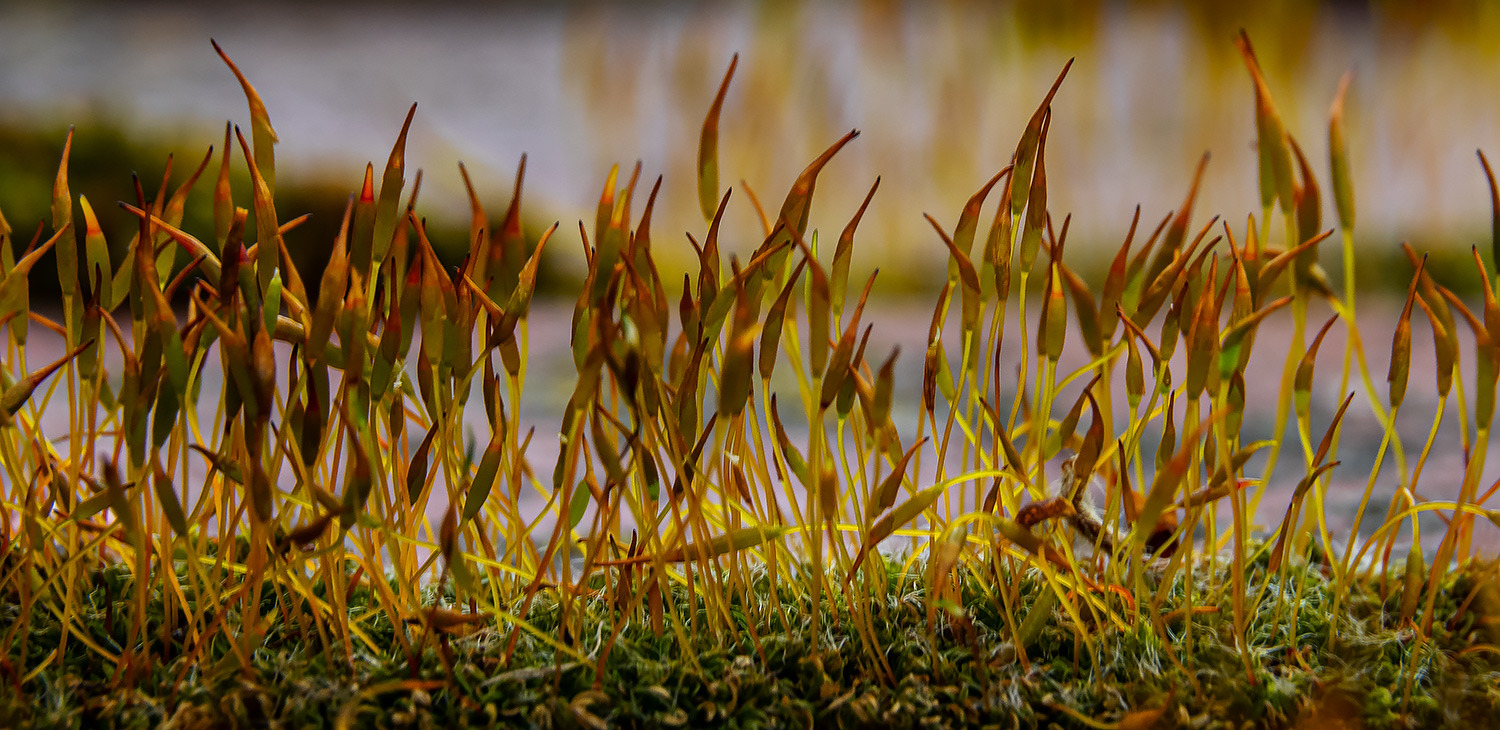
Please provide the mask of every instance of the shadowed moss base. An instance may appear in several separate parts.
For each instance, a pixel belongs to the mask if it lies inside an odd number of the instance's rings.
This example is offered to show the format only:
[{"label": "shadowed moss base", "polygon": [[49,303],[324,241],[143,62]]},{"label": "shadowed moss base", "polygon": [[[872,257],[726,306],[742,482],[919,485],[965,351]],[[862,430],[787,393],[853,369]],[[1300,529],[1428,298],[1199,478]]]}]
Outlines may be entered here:
[{"label": "shadowed moss base", "polygon": [[[782,594],[790,631],[769,602],[747,607],[761,617],[752,638],[742,602],[716,627],[700,601],[693,617],[686,590],[673,594],[697,666],[688,659],[670,628],[658,637],[647,622],[626,622],[603,667],[581,664],[527,633],[520,633],[510,663],[503,662],[511,627],[495,622],[466,634],[429,638],[416,670],[397,643],[392,623],[363,585],[351,593],[350,617],[375,644],[397,648],[376,654],[354,643],[350,666],[340,642],[325,654],[322,641],[280,621],[272,584],[266,583],[265,609],[272,627],[246,670],[221,631],[202,660],[187,664],[181,631],[163,641],[160,602],[147,609],[153,656],[180,657],[144,667],[129,685],[74,636],[61,658],[14,691],[23,674],[54,655],[60,634],[55,613],[33,609],[24,664],[14,641],[0,694],[0,724],[9,727],[334,727],[341,718],[359,727],[448,727],[504,725],[542,727],[696,727],[915,726],[1086,727],[1078,715],[1106,723],[1152,721],[1196,727],[1272,727],[1342,718],[1369,727],[1481,726],[1500,714],[1500,653],[1493,648],[1484,600],[1472,600],[1480,570],[1461,571],[1443,585],[1429,642],[1418,642],[1412,626],[1398,627],[1399,589],[1382,602],[1375,584],[1346,601],[1331,650],[1328,585],[1319,571],[1297,568],[1272,581],[1249,631],[1252,677],[1233,647],[1230,607],[1200,609],[1187,636],[1180,580],[1157,612],[1163,623],[1124,631],[1091,624],[1087,641],[1063,614],[1054,612],[1019,661],[998,600],[980,589],[995,582],[961,570],[964,613],[939,609],[931,626],[921,583],[888,562],[884,582],[865,576],[853,588],[874,620],[862,637],[842,602],[837,614],[824,610],[820,658],[812,658],[806,597]],[[131,625],[130,573],[121,565],[88,574],[77,605],[92,642],[118,653]],[[611,599],[581,603],[598,635],[562,638],[588,657],[598,657],[618,619]],[[538,629],[555,636],[560,606],[543,592],[527,616]],[[13,625],[21,613],[12,580],[0,595],[0,625]],[[1019,580],[1021,615],[1036,602],[1041,584],[1028,574]],[[1294,631],[1301,651],[1290,650],[1290,600],[1304,580]],[[753,581],[755,597],[771,597],[764,575]],[[233,610],[221,618],[236,636],[239,616]],[[1247,583],[1259,586],[1265,573],[1257,564]],[[873,656],[877,645],[895,681]]]}]

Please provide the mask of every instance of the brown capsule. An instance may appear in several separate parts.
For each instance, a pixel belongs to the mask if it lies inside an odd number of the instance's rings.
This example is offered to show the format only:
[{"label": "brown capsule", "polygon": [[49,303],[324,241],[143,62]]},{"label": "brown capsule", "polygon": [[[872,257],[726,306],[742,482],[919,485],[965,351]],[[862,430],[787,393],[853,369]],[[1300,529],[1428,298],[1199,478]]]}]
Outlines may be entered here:
[{"label": "brown capsule", "polygon": [[890,418],[894,385],[894,371],[895,363],[900,351],[899,347],[893,349],[891,354],[881,366],[876,377],[870,412],[871,422],[876,427],[883,426]]},{"label": "brown capsule", "polygon": [[1206,151],[1200,158],[1194,174],[1193,180],[1183,202],[1173,217],[1162,239],[1162,243],[1145,274],[1147,281],[1154,281],[1163,273],[1178,255],[1185,240],[1193,209],[1210,156]]},{"label": "brown capsule", "polygon": [[738,63],[738,53],[732,56],[730,64],[703,124],[700,139],[698,159],[698,189],[700,206],[706,221],[714,217],[715,201],[719,198],[718,139],[720,114],[732,78]]},{"label": "brown capsule", "polygon": [[1269,209],[1273,201],[1279,200],[1283,210],[1289,213],[1294,209],[1294,186],[1291,157],[1284,126],[1273,102],[1247,34],[1242,30],[1237,41],[1255,86],[1258,146],[1260,159],[1260,187],[1263,208]]},{"label": "brown capsule", "polygon": [[0,392],[0,425],[7,425],[10,419],[15,415],[43,381],[84,350],[93,345],[92,339],[76,347],[59,359],[29,374]]},{"label": "brown capsule", "polygon": [[[1141,206],[1137,205],[1124,242],[1117,251],[1104,281],[1100,297],[1100,304],[1096,314],[1098,320],[1099,338],[1103,343],[1112,340],[1118,324],[1119,316],[1117,308],[1129,282],[1128,271],[1130,250],[1140,219]],[[1081,299],[1075,293],[1075,300]]]},{"label": "brown capsule", "polygon": [[[1026,214],[1022,228],[1019,255],[1020,270],[1023,274],[1031,271],[1039,250],[1047,218],[1047,192],[1045,162],[1045,149],[1047,134],[1050,127],[1051,112],[1044,114],[1034,160],[1035,165],[1026,203]],[[1021,171],[1018,160],[1017,175]]]},{"label": "brown capsule", "polygon": [[872,514],[878,514],[893,506],[899,493],[900,486],[911,459],[918,449],[927,442],[928,438],[924,438],[911,446],[902,456],[892,469],[891,473],[884,478],[873,495],[873,505]]},{"label": "brown capsule", "polygon": [[[51,211],[54,231],[68,230],[72,228],[73,218],[73,201],[69,190],[68,173],[69,160],[74,129],[70,127],[68,132],[54,184]],[[63,238],[56,247],[56,258],[58,269],[58,274],[63,300],[73,299],[77,293],[79,270],[78,249],[76,239],[71,235]]]},{"label": "brown capsule", "polygon": [[[1288,143],[1294,154],[1302,184],[1297,190],[1295,207],[1298,239],[1302,241],[1308,240],[1316,236],[1321,228],[1321,192],[1311,169],[1299,145],[1288,135]],[[1298,287],[1309,284],[1317,259],[1318,252],[1316,247],[1311,247],[1298,256],[1294,263],[1294,277]]]},{"label": "brown capsule", "polygon": [[[1493,250],[1492,265],[1500,269],[1500,187],[1497,187],[1495,176],[1487,159],[1482,151],[1478,151],[1479,158],[1486,175],[1491,195],[1492,217],[1492,242]],[[1492,337],[1495,341],[1500,342],[1500,338],[1495,338],[1492,332]]]},{"label": "brown capsule", "polygon": [[838,239],[829,273],[832,300],[835,319],[839,319],[842,314],[847,288],[849,269],[852,257],[852,248],[855,231],[880,184],[880,179],[878,176],[854,215],[846,225]]},{"label": "brown capsule", "polygon": [[719,382],[718,414],[724,418],[736,416],[742,412],[750,395],[752,383],[751,371],[754,360],[754,342],[760,326],[755,323],[749,297],[742,284],[736,289],[737,299],[734,321],[724,355]]},{"label": "brown capsule", "polygon": [[973,257],[973,245],[977,230],[978,221],[982,206],[992,188],[1004,177],[1008,176],[1012,167],[1008,165],[990,179],[968,199],[955,226],[952,237],[955,244],[966,257]]},{"label": "brown capsule", "polygon": [[1408,382],[1410,367],[1411,329],[1410,322],[1412,311],[1417,295],[1420,276],[1426,260],[1424,255],[1413,277],[1409,290],[1393,339],[1391,359],[1388,373],[1389,401],[1393,409],[1398,407],[1403,401]]},{"label": "brown capsule", "polygon": [[326,533],[336,514],[332,512],[325,512],[306,524],[293,529],[285,534],[279,545],[279,552],[284,555],[294,547],[307,549]]},{"label": "brown capsule", "polygon": [[1345,134],[1344,115],[1345,100],[1352,78],[1352,71],[1345,73],[1341,79],[1330,110],[1329,137],[1329,148],[1332,190],[1335,204],[1340,220],[1341,228],[1345,231],[1353,230],[1355,223],[1355,207]]},{"label": "brown capsule", "polygon": [[1011,186],[1011,194],[1009,200],[1010,215],[1017,216],[1021,214],[1030,198],[1030,188],[1033,177],[1033,167],[1039,155],[1038,150],[1043,127],[1044,117],[1049,113],[1051,103],[1073,63],[1071,57],[1063,68],[1046,95],[1031,117],[1016,150],[1013,177],[1015,184]]},{"label": "brown capsule", "polygon": [[521,220],[520,208],[527,157],[523,153],[518,164],[513,194],[503,222],[495,234],[496,241],[489,249],[489,260],[486,265],[486,291],[492,300],[498,302],[506,301],[517,289],[522,269],[527,258],[527,243]]},{"label": "brown capsule", "polygon": [[807,263],[808,259],[803,259],[793,271],[781,293],[773,303],[767,313],[760,338],[759,373],[763,380],[769,379],[776,363],[782,331],[786,320],[786,313],[796,287],[796,283]]},{"label": "brown capsule", "polygon": [[967,254],[943,231],[940,225],[931,215],[924,214],[925,218],[935,230],[949,251],[949,263],[957,271],[957,279],[960,284],[961,308],[960,324],[964,333],[973,333],[979,326],[982,303],[980,283],[975,269]]},{"label": "brown capsule", "polygon": [[1060,358],[1065,343],[1067,328],[1067,304],[1058,263],[1054,261],[1049,269],[1039,326],[1037,341],[1041,346],[1041,351],[1051,362],[1056,363]]},{"label": "brown capsule", "polygon": [[833,144],[808,165],[799,176],[788,193],[779,214],[779,222],[786,224],[786,232],[793,238],[802,237],[806,232],[812,197],[818,175],[826,164],[847,144],[859,135],[858,130],[851,130]]},{"label": "brown capsule", "polygon": [[[370,260],[377,264],[383,264],[397,238],[398,225],[404,225],[409,218],[398,213],[399,200],[404,182],[405,158],[405,147],[410,128],[416,109],[416,102],[409,109],[383,172],[371,230]],[[414,206],[420,186],[422,174],[419,169],[407,210]],[[362,263],[356,259],[356,269]]]}]

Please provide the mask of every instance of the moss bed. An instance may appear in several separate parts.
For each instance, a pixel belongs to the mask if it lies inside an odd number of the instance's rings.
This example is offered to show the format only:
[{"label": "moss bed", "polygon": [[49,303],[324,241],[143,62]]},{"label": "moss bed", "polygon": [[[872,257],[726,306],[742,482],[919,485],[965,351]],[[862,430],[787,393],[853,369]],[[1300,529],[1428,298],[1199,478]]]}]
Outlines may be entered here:
[{"label": "moss bed", "polygon": [[[76,638],[66,644],[64,659],[23,682],[16,667],[37,665],[59,648],[59,624],[53,611],[35,611],[23,656],[6,657],[0,723],[7,727],[700,727],[1319,727],[1342,721],[1346,727],[1484,727],[1500,714],[1500,653],[1493,650],[1493,577],[1478,565],[1451,574],[1436,598],[1436,618],[1426,643],[1398,619],[1402,593],[1396,578],[1382,601],[1379,579],[1366,584],[1340,608],[1339,642],[1330,646],[1329,582],[1305,564],[1271,577],[1261,616],[1251,618],[1250,673],[1233,643],[1228,605],[1195,608],[1190,653],[1179,580],[1158,611],[1170,648],[1148,624],[1131,631],[1099,626],[1087,642],[1052,615],[1020,659],[998,606],[973,573],[960,570],[964,610],[937,609],[930,624],[920,576],[887,560],[884,581],[860,580],[854,593],[875,604],[871,635],[855,631],[848,613],[824,612],[816,657],[803,596],[781,595],[789,619],[751,627],[742,600],[731,604],[732,627],[683,634],[697,662],[687,660],[678,637],[642,622],[617,623],[619,614],[609,599],[586,599],[581,607],[599,635],[562,638],[597,663],[581,664],[526,632],[517,632],[510,661],[505,660],[511,627],[497,619],[432,634],[415,664],[405,653],[329,652],[285,622],[276,621],[245,667],[222,633],[191,663],[180,631],[164,637],[159,590],[147,610],[154,657],[129,678],[113,672]],[[131,573],[120,565],[91,570],[76,605],[92,642],[120,653],[131,618]],[[381,612],[366,581],[350,591],[349,618],[380,646],[396,646],[392,617]],[[556,596],[543,590],[525,617],[544,634],[559,629]],[[705,606],[678,589],[671,594],[684,624],[710,621]],[[1301,583],[1293,649],[1287,625],[1274,625]],[[1028,575],[1017,585],[1022,607],[1034,606],[1043,584]],[[21,614],[13,591],[0,596],[0,623],[11,624]],[[753,596],[770,598],[764,574],[750,580]],[[235,636],[238,614],[213,615]],[[865,636],[873,636],[892,675],[875,659]],[[1263,560],[1247,576],[1252,586],[1266,578]],[[264,608],[276,612],[274,587],[267,581]],[[615,626],[620,633],[600,662],[601,649]],[[409,619],[409,636],[421,638],[423,630]],[[1199,591],[1212,588],[1200,574]]]}]

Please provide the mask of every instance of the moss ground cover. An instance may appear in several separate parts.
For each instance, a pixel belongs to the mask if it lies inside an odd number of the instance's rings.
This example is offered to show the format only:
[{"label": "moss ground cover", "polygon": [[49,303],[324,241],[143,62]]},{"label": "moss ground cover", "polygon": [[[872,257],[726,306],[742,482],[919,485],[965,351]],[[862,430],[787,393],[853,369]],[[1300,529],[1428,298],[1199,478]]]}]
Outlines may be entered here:
[{"label": "moss ground cover", "polygon": [[[52,184],[51,214],[29,238],[0,220],[0,320],[6,333],[0,417],[5,519],[0,525],[0,719],[13,726],[633,725],[1358,726],[1476,725],[1500,710],[1500,585],[1474,546],[1475,525],[1500,521],[1487,480],[1500,324],[1493,265],[1474,249],[1467,302],[1408,248],[1411,271],[1385,374],[1372,371],[1356,313],[1357,238],[1340,91],[1332,106],[1326,178],[1300,151],[1242,35],[1257,120],[1262,210],[1243,226],[1193,218],[1201,164],[1180,208],[1155,222],[1137,217],[1100,281],[1088,283],[1067,262],[1068,226],[1047,208],[1047,131],[1069,69],[1044,93],[1009,162],[964,203],[952,227],[928,216],[949,267],[923,353],[869,351],[868,282],[849,277],[863,205],[835,237],[808,227],[816,182],[857,131],[839,138],[796,179],[778,209],[720,184],[718,121],[737,66],[732,61],[701,128],[697,185],[704,229],[687,234],[699,266],[679,283],[657,268],[650,220],[661,182],[610,170],[594,221],[577,225],[587,268],[568,327],[572,384],[556,435],[531,429],[520,414],[529,374],[530,311],[543,258],[558,256],[558,225],[535,236],[521,222],[523,163],[505,214],[492,218],[476,191],[459,264],[445,263],[419,211],[420,172],[408,182],[404,126],[382,172],[371,165],[333,233],[327,267],[304,271],[297,255],[328,244],[277,204],[275,130],[255,88],[221,49],[249,101],[250,121],[198,164],[119,203],[139,225],[113,241],[68,178],[72,135]],[[1349,409],[1368,412],[1384,431],[1349,535],[1329,531],[1324,506]],[[744,259],[720,251],[722,212],[742,197],[761,214],[763,243]],[[922,360],[916,418],[897,417],[898,358]],[[29,287],[47,253],[55,262],[61,313],[32,306]],[[1242,428],[1256,406],[1295,426],[1295,438],[1257,440]],[[1434,449],[1462,451],[1458,485],[1421,481]],[[1266,358],[1257,328],[1272,317],[1292,323],[1284,358]],[[1276,525],[1253,524],[1273,482],[1296,484]],[[1343,406],[1326,418],[1310,401],[1335,375]],[[1434,365],[1412,364],[1413,330],[1432,334]],[[1431,416],[1431,436],[1414,445],[1395,422]],[[1246,388],[1249,369],[1281,373],[1274,394]],[[1435,383],[1434,413],[1424,401],[1406,398],[1414,378]],[[49,363],[27,355],[57,337],[65,354]],[[1458,443],[1438,442],[1438,426],[1457,419]],[[1370,499],[1381,480],[1399,484],[1392,500]],[[481,413],[488,433],[470,436],[465,419]],[[1336,227],[1320,220],[1325,195],[1335,203]],[[1341,280],[1328,277],[1319,258],[1340,259]],[[1001,368],[1001,351],[1022,353],[1018,370]],[[188,231],[188,210],[212,226]],[[1346,345],[1322,345],[1336,327]]]},{"label": "moss ground cover", "polygon": [[[984,599],[990,577],[959,571],[960,594],[972,610],[939,613],[930,623],[921,578],[887,562],[880,587],[843,595],[823,612],[817,656],[805,611],[755,637],[747,619],[759,607],[735,603],[724,633],[692,639],[692,661],[685,660],[678,642],[639,623],[583,639],[579,647],[608,653],[608,662],[582,662],[529,635],[512,644],[501,627],[454,622],[428,634],[419,660],[396,653],[321,654],[290,622],[271,629],[250,658],[253,681],[224,641],[196,653],[182,632],[163,633],[165,603],[154,594],[147,613],[157,658],[126,686],[80,642],[38,678],[34,696],[16,692],[0,703],[0,716],[8,725],[168,727],[282,726],[459,727],[505,724],[574,727],[808,726],[1072,726],[1147,727],[1176,724],[1204,727],[1275,726],[1335,717],[1369,727],[1465,722],[1482,728],[1500,707],[1493,689],[1495,667],[1472,616],[1436,626],[1428,646],[1417,645],[1409,628],[1388,625],[1382,616],[1399,613],[1399,595],[1384,603],[1361,593],[1345,608],[1341,641],[1329,644],[1331,584],[1318,574],[1300,569],[1270,584],[1290,594],[1302,583],[1304,606],[1292,629],[1305,649],[1292,651],[1271,616],[1257,622],[1248,642],[1258,667],[1247,675],[1225,618],[1196,606],[1192,620],[1200,638],[1190,655],[1172,648],[1187,631],[1181,584],[1170,592],[1159,626],[1097,628],[1102,650],[1096,662],[1078,663],[1079,636],[1052,622],[1037,629],[1022,664],[1001,612]],[[128,621],[109,607],[131,590],[129,571],[112,567],[91,575],[79,609],[93,642],[116,649],[126,640]],[[396,629],[366,586],[349,595],[349,613],[376,641],[392,642]],[[33,662],[42,661],[59,640],[56,622],[38,621],[32,627]],[[1464,576],[1441,585],[1440,610],[1450,616],[1475,585]],[[542,597],[529,616],[540,631],[560,632],[560,605]],[[853,601],[869,607],[877,618],[866,637],[842,618]],[[707,619],[708,606],[679,589],[672,592],[675,612]],[[585,621],[610,628],[620,619],[606,600],[585,607]],[[748,578],[759,602],[774,600],[768,574]],[[1409,668],[1418,673],[1410,703],[1392,689]],[[1017,590],[1022,602],[1036,601],[1045,584],[1024,577]],[[882,657],[873,661],[861,645],[878,641]],[[457,596],[427,591],[428,602],[454,601]],[[777,598],[791,606],[801,598],[787,591]],[[1266,579],[1263,564],[1252,566],[1252,578]],[[242,628],[233,614],[225,620],[232,631]]]}]

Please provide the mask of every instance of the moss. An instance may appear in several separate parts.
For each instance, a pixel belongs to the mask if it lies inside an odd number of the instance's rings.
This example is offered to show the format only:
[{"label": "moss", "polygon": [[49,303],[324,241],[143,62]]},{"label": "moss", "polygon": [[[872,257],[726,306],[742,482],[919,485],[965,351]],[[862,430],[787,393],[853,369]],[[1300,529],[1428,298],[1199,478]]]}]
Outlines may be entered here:
[{"label": "moss", "polygon": [[[1383,611],[1344,617],[1343,642],[1327,646],[1326,618],[1315,603],[1302,607],[1297,631],[1305,650],[1295,657],[1285,644],[1286,626],[1272,632],[1267,613],[1250,628],[1252,669],[1247,675],[1227,618],[1209,612],[1194,618],[1191,651],[1179,625],[1164,639],[1145,625],[1122,631],[1101,626],[1085,645],[1060,612],[1053,615],[1022,663],[1009,648],[1009,633],[980,599],[961,618],[940,610],[930,626],[923,611],[858,580],[851,599],[891,617],[875,626],[881,655],[871,654],[847,614],[825,613],[819,655],[813,656],[807,616],[797,618],[789,630],[737,600],[732,611],[737,631],[706,633],[691,643],[692,663],[669,631],[659,636],[642,622],[627,622],[603,661],[599,643],[620,617],[611,602],[596,598],[577,606],[603,634],[573,640],[598,663],[576,663],[529,634],[520,633],[507,663],[510,627],[498,620],[466,635],[429,639],[415,665],[400,651],[373,652],[358,646],[350,657],[285,623],[275,626],[244,668],[227,640],[243,629],[235,612],[222,614],[226,631],[189,663],[190,642],[179,632],[168,638],[132,682],[113,675],[77,639],[69,643],[64,658],[0,699],[0,722],[17,727],[110,727],[322,726],[354,707],[361,725],[376,727],[488,726],[493,723],[585,728],[596,721],[619,727],[802,725],[805,721],[856,726],[1072,726],[1060,705],[1103,720],[1171,701],[1190,718],[1205,718],[1207,727],[1285,726],[1308,711],[1319,687],[1334,687],[1358,700],[1357,710],[1369,727],[1430,726],[1500,711],[1500,694],[1493,689],[1500,665],[1493,651],[1462,651],[1482,642],[1479,632],[1435,630],[1427,649]],[[132,619],[128,574],[113,566],[90,573],[79,616],[91,639],[120,651]],[[382,646],[395,646],[394,625],[367,589],[352,590],[349,615]],[[59,629],[49,613],[33,613],[28,657],[8,656],[11,667],[34,666],[58,645]],[[558,631],[562,607],[544,592],[526,617],[544,632]],[[1306,595],[1319,600],[1326,584],[1320,573],[1299,567],[1288,577],[1307,581]],[[156,636],[163,625],[159,591],[148,606],[146,634]],[[704,608],[678,589],[671,595],[679,612]],[[0,616],[19,617],[15,595],[0,596]],[[960,572],[966,595],[981,595],[978,575]],[[413,679],[408,687],[372,695],[366,690]],[[1420,668],[1407,703],[1405,681],[1413,664]],[[1462,575],[1447,583],[1444,598],[1466,584]],[[1178,586],[1163,613],[1171,613],[1183,592]]]},{"label": "moss", "polygon": [[[458,272],[434,263],[433,230],[401,216],[405,173],[395,153],[377,195],[357,207],[345,249],[324,276],[277,255],[266,229],[254,255],[195,291],[185,326],[158,305],[149,236],[119,270],[129,275],[131,337],[107,338],[100,313],[76,300],[62,308],[69,342],[112,342],[123,366],[104,373],[85,345],[50,367],[27,363],[20,290],[8,289],[8,354],[26,367],[0,373],[5,505],[21,517],[0,523],[0,716],[9,726],[1074,726],[1082,717],[1130,725],[1177,718],[1195,727],[1318,725],[1366,713],[1391,726],[1470,724],[1495,716],[1500,591],[1493,566],[1449,561],[1420,597],[1391,586],[1418,589],[1416,570],[1371,580],[1333,569],[1310,520],[1289,520],[1262,545],[1200,507],[1289,476],[1270,467],[1290,441],[1272,443],[1259,476],[1244,470],[1262,443],[1243,445],[1246,386],[1238,371],[1208,389],[1217,327],[1229,291],[1236,291],[1225,343],[1296,296],[1259,303],[1287,282],[1303,295],[1308,257],[1275,256],[1274,236],[1246,255],[1185,247],[1189,210],[1184,207],[1153,259],[1140,252],[1099,302],[1066,272],[1062,234],[1050,241],[1035,370],[1020,368],[1013,389],[1000,371],[1010,302],[1025,302],[1041,271],[1011,269],[1019,290],[995,301],[1003,225],[979,258],[948,242],[956,277],[934,308],[915,441],[902,454],[894,355],[877,371],[865,357],[864,301],[849,298],[841,244],[826,272],[806,224],[815,176],[849,135],[806,170],[782,204],[781,225],[744,266],[706,238],[676,306],[638,223],[631,222],[634,184],[611,175],[586,245],[589,290],[579,294],[569,328],[578,377],[561,415],[557,461],[549,483],[521,416],[530,332],[518,320],[531,306],[542,242],[505,224],[503,236],[475,237],[475,255]],[[1045,205],[1044,130],[1051,96],[1036,109],[1012,174],[1036,159],[1028,194],[1012,186],[1011,222],[1019,227],[1022,269],[1040,251]],[[1044,467],[1067,446],[1076,483],[1095,479],[1133,523],[1103,524]],[[1128,399],[1141,395],[1143,342],[1158,388],[1117,437],[1106,405],[1124,347]],[[1444,508],[1403,488],[1379,530]],[[224,383],[225,401],[200,423],[176,405],[197,400],[199,384]],[[1327,428],[1304,489],[1342,460],[1336,452],[1340,415]],[[1289,139],[1261,97],[1260,150],[1284,157]],[[919,558],[854,563],[899,535]],[[1106,339],[1090,312],[1116,305],[1131,325]],[[1066,383],[1093,382],[1054,432]],[[1302,369],[1282,381],[1276,411],[1307,391]],[[488,442],[460,429],[479,409],[477,385],[491,426]],[[1085,557],[1069,549],[1083,533],[1121,547]],[[44,434],[38,414],[65,408],[71,432]],[[1063,351],[1115,353],[1068,373]],[[1198,545],[1230,545],[1248,564],[1198,553]],[[1240,368],[1272,371],[1239,339]],[[533,486],[550,501],[534,521],[524,503]],[[1188,378],[1172,387],[1172,361],[1185,353]],[[807,452],[799,452],[785,424],[807,428]],[[200,456],[212,466],[207,484],[190,484]],[[977,201],[953,236],[974,234]],[[263,158],[267,122],[251,96]],[[1410,344],[1397,337],[1393,356],[1403,372]],[[1466,518],[1452,519],[1445,546],[1463,535]],[[1394,377],[1388,402],[1400,402],[1407,379]],[[57,246],[69,277],[75,246]],[[94,238],[90,270],[106,263]]]}]

